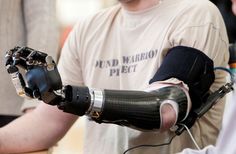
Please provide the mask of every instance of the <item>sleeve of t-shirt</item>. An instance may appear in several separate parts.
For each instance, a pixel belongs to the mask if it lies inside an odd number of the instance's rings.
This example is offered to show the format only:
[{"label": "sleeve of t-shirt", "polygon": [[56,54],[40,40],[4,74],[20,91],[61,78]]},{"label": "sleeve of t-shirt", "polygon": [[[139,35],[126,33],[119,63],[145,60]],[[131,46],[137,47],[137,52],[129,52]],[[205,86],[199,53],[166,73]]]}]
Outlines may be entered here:
[{"label": "sleeve of t-shirt", "polygon": [[192,26],[187,27],[179,31],[172,35],[171,42],[172,46],[180,46],[178,45],[192,47],[198,49],[203,52],[210,58],[214,61],[214,66],[225,66],[227,65],[229,53],[228,52],[228,40],[226,35],[223,34],[226,32],[222,32],[222,29],[215,27],[213,23],[208,23],[204,25]]},{"label": "sleeve of t-shirt", "polygon": [[67,84],[74,85],[82,85],[84,84],[82,74],[82,69],[81,69],[79,53],[80,52],[79,45],[79,24],[76,24],[66,40],[61,52],[61,55],[59,60],[58,69],[61,76],[62,81],[64,85],[69,85]]},{"label": "sleeve of t-shirt", "polygon": [[[210,11],[206,11],[207,8],[197,15],[193,15],[185,13],[179,17],[176,21],[173,32],[169,38],[169,43],[170,41],[171,46],[186,46],[195,48],[205,53],[209,58],[213,60],[214,64],[214,67],[227,67],[229,56],[228,45],[228,41],[227,34],[223,20],[219,13],[215,8],[208,7]],[[215,81],[213,85],[211,90],[215,91],[216,90],[225,83],[225,72],[221,71],[215,71]],[[202,16],[197,19],[193,16]]]}]

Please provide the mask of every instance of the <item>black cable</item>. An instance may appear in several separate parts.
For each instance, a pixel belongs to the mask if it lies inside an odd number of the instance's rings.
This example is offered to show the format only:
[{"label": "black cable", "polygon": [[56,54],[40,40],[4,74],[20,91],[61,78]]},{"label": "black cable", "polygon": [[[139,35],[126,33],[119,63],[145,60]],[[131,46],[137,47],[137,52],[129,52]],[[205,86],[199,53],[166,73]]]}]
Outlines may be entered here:
[{"label": "black cable", "polygon": [[174,135],[173,135],[169,141],[169,142],[161,144],[155,145],[141,145],[135,146],[130,148],[123,152],[125,153],[122,154],[125,154],[130,151],[138,148],[147,147],[158,147],[168,145],[171,143],[174,138],[175,136],[176,138],[176,134]]}]

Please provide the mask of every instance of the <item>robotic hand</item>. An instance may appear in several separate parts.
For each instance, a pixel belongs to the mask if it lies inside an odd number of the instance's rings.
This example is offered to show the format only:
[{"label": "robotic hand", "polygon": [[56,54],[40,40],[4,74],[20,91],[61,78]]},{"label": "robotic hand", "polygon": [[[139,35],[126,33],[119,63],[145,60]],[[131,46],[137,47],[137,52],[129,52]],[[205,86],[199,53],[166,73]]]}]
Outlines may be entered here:
[{"label": "robotic hand", "polygon": [[[44,53],[27,47],[16,47],[6,52],[6,67],[8,72],[11,76],[14,85],[18,94],[23,97],[36,98],[43,101],[48,104],[52,105],[56,105],[65,112],[81,116],[86,115],[98,123],[111,123],[143,130],[155,130],[161,128],[161,119],[160,110],[163,104],[171,102],[176,104],[178,109],[177,113],[177,123],[186,123],[190,128],[198,117],[198,114],[191,114],[196,112],[190,112],[190,121],[189,119],[188,112],[189,104],[188,97],[184,91],[177,86],[168,86],[150,92],[140,91],[105,90],[99,90],[86,87],[81,87],[69,85],[63,86],[55,63],[51,57]],[[176,47],[166,57],[162,65],[157,72],[154,77],[150,82],[159,81],[174,77],[178,78],[188,84],[190,88],[190,95],[191,99],[201,97],[202,99],[197,101],[204,101],[208,92],[210,85],[214,82],[213,62],[206,56],[202,53],[191,48],[185,47]],[[186,53],[193,53],[186,57],[188,64],[177,64],[168,62],[176,58],[177,55],[186,55],[185,50],[193,50]],[[207,110],[199,103],[197,113],[208,110],[211,106],[210,104]],[[177,71],[173,66],[180,68],[183,66],[188,66],[188,68],[179,71],[176,75],[172,73]],[[20,69],[25,70],[24,79],[20,71]],[[177,134],[182,134],[181,125]],[[193,103],[197,102],[192,100]]]},{"label": "robotic hand", "polygon": [[[48,104],[54,105],[63,100],[61,96],[56,94],[56,90],[60,90],[62,88],[62,84],[60,76],[57,69],[56,65],[51,56],[49,56],[46,54],[32,49],[27,47],[16,47],[13,49],[8,51],[5,57],[6,61],[5,64],[8,72],[11,76],[12,81],[16,89],[17,94],[22,97],[37,98],[43,101]],[[22,69],[26,71],[25,77],[27,81],[27,85],[25,82],[20,70]]]}]

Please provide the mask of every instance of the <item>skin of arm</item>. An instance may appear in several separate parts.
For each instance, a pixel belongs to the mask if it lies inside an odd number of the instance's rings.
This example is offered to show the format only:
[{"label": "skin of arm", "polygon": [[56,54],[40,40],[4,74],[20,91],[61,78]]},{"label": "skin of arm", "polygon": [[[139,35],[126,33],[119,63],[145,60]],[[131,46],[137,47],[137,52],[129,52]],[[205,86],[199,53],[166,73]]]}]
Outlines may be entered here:
[{"label": "skin of arm", "polygon": [[0,128],[0,153],[18,153],[34,151],[46,149],[52,146],[63,137],[68,130],[76,120],[78,117],[70,114],[64,113],[53,106],[48,105],[41,102],[36,109],[31,112],[26,114],[12,122],[4,127]]}]

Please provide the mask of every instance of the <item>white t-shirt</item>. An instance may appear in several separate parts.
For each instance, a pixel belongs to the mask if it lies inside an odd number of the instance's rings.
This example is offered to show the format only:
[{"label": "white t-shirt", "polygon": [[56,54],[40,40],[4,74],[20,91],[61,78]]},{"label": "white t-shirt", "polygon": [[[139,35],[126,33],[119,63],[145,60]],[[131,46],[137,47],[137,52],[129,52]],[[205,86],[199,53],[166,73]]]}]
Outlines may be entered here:
[{"label": "white t-shirt", "polygon": [[[137,12],[130,12],[123,9],[118,5],[100,12],[79,22],[72,31],[64,46],[59,64],[59,68],[62,78],[64,84],[79,85],[85,85],[90,87],[97,88],[128,90],[142,90],[146,88],[150,79],[151,79],[161,64],[166,54],[172,47],[180,45],[192,47],[199,49],[209,56],[214,62],[216,66],[226,66],[228,61],[228,40],[222,17],[214,5],[207,0],[164,0],[162,3],[149,9]],[[99,153],[104,154],[121,154],[127,149],[134,146],[142,144],[159,144],[167,142],[174,133],[167,131],[162,133],[154,132],[143,132],[111,124],[98,124],[91,121],[86,121],[86,127],[84,154],[91,154]],[[209,144],[214,144],[220,127],[224,103],[219,103],[208,113],[197,122],[192,129],[194,135],[197,141],[200,146],[205,146]],[[182,135],[175,138],[170,146],[165,146],[157,148],[142,148],[129,152],[132,153],[148,154],[155,153],[172,153],[180,151],[187,147],[193,148],[194,146],[189,136],[184,132]],[[215,81],[210,90],[217,90],[225,81],[225,74],[221,72],[217,72]]]}]

